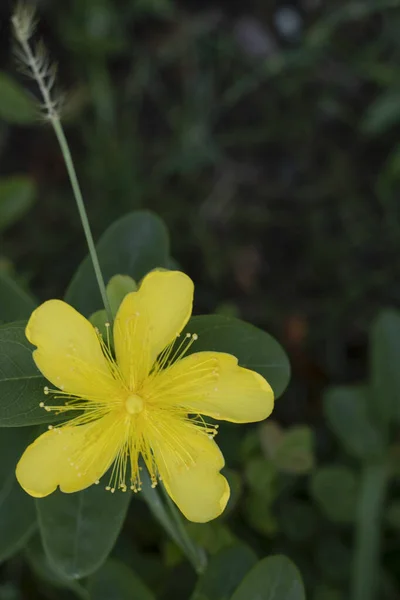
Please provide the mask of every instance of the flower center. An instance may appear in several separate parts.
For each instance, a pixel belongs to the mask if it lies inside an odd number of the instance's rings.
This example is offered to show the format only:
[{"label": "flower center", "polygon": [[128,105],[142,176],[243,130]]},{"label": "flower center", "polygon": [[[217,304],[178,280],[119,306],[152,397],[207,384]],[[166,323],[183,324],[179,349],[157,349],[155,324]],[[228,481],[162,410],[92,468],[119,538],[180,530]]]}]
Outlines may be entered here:
[{"label": "flower center", "polygon": [[141,397],[135,394],[128,396],[125,403],[125,407],[128,413],[132,415],[140,413],[143,409],[144,407],[144,403]]}]

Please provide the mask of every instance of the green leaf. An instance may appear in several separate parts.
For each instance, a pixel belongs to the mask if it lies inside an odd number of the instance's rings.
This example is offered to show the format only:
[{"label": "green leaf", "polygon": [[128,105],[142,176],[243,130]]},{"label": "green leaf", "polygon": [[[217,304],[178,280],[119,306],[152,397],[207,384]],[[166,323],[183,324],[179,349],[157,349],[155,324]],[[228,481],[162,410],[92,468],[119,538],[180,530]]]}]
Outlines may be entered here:
[{"label": "green leaf", "polygon": [[270,504],[275,500],[277,493],[277,472],[272,463],[261,457],[254,457],[246,464],[245,471],[246,479],[251,489],[262,496]]},{"label": "green leaf", "polygon": [[122,562],[113,559],[107,561],[88,581],[88,591],[92,600],[155,600],[155,596],[136,574],[136,573]]},{"label": "green leaf", "polygon": [[235,545],[219,552],[210,558],[206,571],[201,576],[191,597],[191,600],[229,600],[232,594],[245,576],[257,562],[257,558],[255,554],[251,549],[244,545]]},{"label": "green leaf", "polygon": [[106,289],[112,313],[115,318],[115,316],[121,303],[125,296],[129,293],[137,290],[137,285],[134,279],[129,276],[125,275],[114,275],[110,280],[108,284]]},{"label": "green leaf", "polygon": [[35,200],[36,190],[33,180],[25,176],[12,176],[0,178],[0,232],[13,224],[23,217],[30,208]]},{"label": "green leaf", "polygon": [[297,568],[289,559],[284,556],[278,555],[262,559],[250,572],[244,579],[234,594],[232,595],[231,600],[305,600],[305,594],[301,576]]},{"label": "green leaf", "polygon": [[310,472],[314,465],[314,441],[313,432],[309,426],[294,426],[284,432],[283,438],[275,450],[275,453],[272,460],[276,468],[281,471],[293,474],[302,475]]},{"label": "green leaf", "polygon": [[37,122],[39,112],[35,102],[27,95],[22,87],[4,72],[0,72],[0,117],[8,122],[22,125]]},{"label": "green leaf", "polygon": [[277,491],[274,487],[275,497],[270,497],[266,498],[258,493],[251,492],[246,499],[245,506],[245,512],[246,518],[252,529],[268,538],[274,538],[278,532],[279,528],[275,512],[272,507],[272,501],[276,499]]},{"label": "green leaf", "polygon": [[327,420],[332,430],[336,435],[348,453],[357,458],[363,459],[380,455],[385,449],[384,441],[381,433],[368,414],[368,397],[370,390],[364,386],[339,386],[329,389],[324,396],[324,407]]},{"label": "green leaf", "polygon": [[105,490],[103,485],[93,485],[87,489],[73,494],[67,494],[57,491],[47,497],[36,501],[40,530],[45,552],[51,566],[62,576],[72,579],[78,579],[93,573],[105,561],[112,549],[125,519],[131,497],[130,493],[118,492],[114,494]]},{"label": "green leaf", "polygon": [[[107,283],[115,275],[119,274],[128,275],[137,281],[154,268],[166,266],[169,252],[169,244],[168,233],[163,222],[156,216],[149,212],[143,211],[138,211],[129,214],[113,223],[101,237],[96,246],[103,275]],[[90,258],[86,257],[74,276],[66,293],[65,300],[87,317],[103,307],[101,299]]]},{"label": "green leaf", "polygon": [[201,523],[187,522],[185,525],[190,538],[204,551],[204,550],[211,554],[215,554],[225,548],[230,546],[237,541],[237,539],[227,526],[220,521],[216,521],[214,522]]},{"label": "green leaf", "polygon": [[363,131],[368,134],[376,135],[380,135],[396,125],[400,120],[400,90],[395,88],[390,87],[388,90],[386,90],[369,106],[367,111],[361,124]]},{"label": "green leaf", "polygon": [[29,564],[36,576],[46,584],[59,589],[67,589],[74,593],[76,597],[82,600],[91,600],[88,591],[76,581],[64,577],[60,574],[56,573],[49,563],[44,553],[42,545],[39,536],[37,535],[30,540],[26,548],[25,555]]},{"label": "green leaf", "polygon": [[303,425],[298,425],[285,430],[277,423],[272,420],[268,420],[260,425],[259,431],[261,446],[264,454],[269,461],[273,464],[276,469],[280,471],[299,475],[308,473],[314,467],[314,438],[313,433],[310,427]]},{"label": "green leaf", "polygon": [[371,380],[371,410],[374,420],[381,425],[382,431],[386,433],[391,420],[396,417],[398,421],[400,417],[400,317],[399,312],[392,310],[385,310],[380,313],[373,325],[370,336],[370,358]]},{"label": "green leaf", "polygon": [[32,358],[32,348],[25,336],[25,323],[11,323],[0,327],[0,427],[16,427],[46,423],[58,419],[38,406],[44,399],[44,387],[47,383],[38,370]]},{"label": "green leaf", "polygon": [[200,338],[192,345],[189,352],[195,352],[207,350],[225,352],[229,353],[237,357],[240,365],[258,372],[268,381],[274,391],[275,397],[279,397],[283,392],[288,384],[290,376],[290,366],[287,356],[282,348],[274,338],[265,332],[241,320],[218,315],[211,315],[207,316],[196,316],[191,318],[185,332],[196,333]]},{"label": "green leaf", "polygon": [[6,322],[19,321],[17,320],[28,319],[30,315],[36,306],[35,300],[26,292],[10,277],[0,271],[0,320]]},{"label": "green leaf", "polygon": [[14,429],[1,430],[0,442],[0,562],[6,560],[22,548],[36,528],[36,515],[33,499],[22,490],[15,477],[15,467],[26,446],[31,442],[32,432],[30,428]]},{"label": "green leaf", "polygon": [[310,490],[313,497],[323,513],[332,521],[340,523],[350,523],[354,520],[358,495],[358,482],[352,470],[346,467],[334,465],[320,468],[313,474],[310,485]]}]

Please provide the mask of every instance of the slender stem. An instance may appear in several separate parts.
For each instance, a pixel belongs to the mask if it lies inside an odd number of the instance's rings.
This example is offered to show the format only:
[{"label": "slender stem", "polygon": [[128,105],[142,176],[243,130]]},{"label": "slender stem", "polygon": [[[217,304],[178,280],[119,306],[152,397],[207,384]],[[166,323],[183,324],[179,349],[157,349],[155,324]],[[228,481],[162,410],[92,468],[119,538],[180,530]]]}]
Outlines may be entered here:
[{"label": "slender stem", "polygon": [[82,195],[67,140],[64,133],[60,120],[58,118],[51,122],[55,132],[63,155],[76,201],[82,225],[86,238],[96,278],[98,285],[106,311],[109,322],[112,323],[113,319],[112,313],[104,281],[95,246]]},{"label": "slender stem", "polygon": [[161,486],[169,508],[183,543],[187,550],[188,556],[191,556],[191,561],[197,573],[200,574],[204,572],[207,562],[206,556],[203,549],[195,545],[189,535],[185,527],[180,514],[165,488]]},{"label": "slender stem", "polygon": [[383,462],[369,463],[364,465],[362,471],[361,486],[358,505],[356,525],[355,553],[353,567],[351,600],[377,600],[377,589],[380,572],[380,551],[381,519],[386,492],[389,479],[389,469],[387,463]]},{"label": "slender stem", "polygon": [[[141,474],[142,484],[142,493],[151,511],[155,517],[179,547],[191,563],[196,572],[199,573],[204,570],[205,560],[201,555],[200,550],[195,547],[184,528],[180,516],[167,493],[162,485],[158,487],[152,487],[147,468],[142,464],[143,469]],[[170,510],[168,511],[165,505],[162,501],[158,490],[161,486],[164,493]]]},{"label": "slender stem", "polygon": [[97,282],[107,314],[108,319],[111,323],[113,319],[104,281],[101,270],[87,214],[82,194],[68,143],[61,122],[50,93],[50,86],[46,84],[43,73],[39,67],[30,47],[29,42],[25,39],[20,37],[19,40],[21,44],[30,68],[42,95],[49,119],[52,125],[59,143],[69,177],[82,225],[85,235]]}]

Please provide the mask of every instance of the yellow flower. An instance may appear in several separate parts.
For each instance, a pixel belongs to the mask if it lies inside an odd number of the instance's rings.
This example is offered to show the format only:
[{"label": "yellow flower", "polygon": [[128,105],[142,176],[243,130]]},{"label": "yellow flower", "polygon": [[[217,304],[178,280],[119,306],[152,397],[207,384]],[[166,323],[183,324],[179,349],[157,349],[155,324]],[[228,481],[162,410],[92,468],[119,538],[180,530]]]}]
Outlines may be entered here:
[{"label": "yellow flower", "polygon": [[77,411],[77,416],[58,427],[51,428],[26,449],[17,466],[17,480],[28,494],[40,498],[48,495],[58,488],[67,493],[77,492],[95,484],[111,468],[108,488],[112,493],[117,489],[139,491],[141,487],[139,459],[144,461],[154,486],[161,480],[172,499],[190,521],[205,522],[217,517],[224,510],[230,494],[229,485],[220,471],[224,465],[224,457],[213,439],[218,427],[207,423],[201,415],[238,423],[263,420],[272,412],[273,392],[264,378],[255,372],[238,366],[236,358],[228,353],[202,352],[184,355],[197,338],[195,334],[176,340],[190,318],[193,298],[193,284],[190,278],[178,271],[153,271],[145,277],[138,291],[130,293],[125,297],[116,316],[114,330],[115,359],[111,353],[109,341],[105,342],[89,321],[63,301],[49,300],[33,312],[26,329],[27,338],[37,348],[32,355],[42,374],[58,389],[44,391],[66,400],[58,406],[40,404],[48,411],[66,412]]}]

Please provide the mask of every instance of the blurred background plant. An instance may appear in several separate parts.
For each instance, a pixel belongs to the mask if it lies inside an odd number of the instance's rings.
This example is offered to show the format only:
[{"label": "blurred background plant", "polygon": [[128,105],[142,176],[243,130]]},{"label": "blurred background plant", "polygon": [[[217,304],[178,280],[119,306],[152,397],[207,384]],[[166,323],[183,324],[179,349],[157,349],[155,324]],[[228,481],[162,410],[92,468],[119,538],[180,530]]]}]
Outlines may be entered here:
[{"label": "blurred background plant", "polygon": [[[190,533],[213,555],[221,557],[239,539],[261,556],[282,551],[300,567],[311,599],[326,600],[373,598],[398,599],[400,586],[400,513],[396,440],[400,398],[398,314],[379,310],[400,303],[400,145],[400,0],[278,0],[274,2],[219,0],[73,0],[63,3],[41,0],[39,30],[60,68],[58,84],[67,91],[65,121],[96,239],[118,216],[138,208],[153,209],[171,230],[172,255],[197,284],[196,311],[238,316],[273,332],[290,353],[294,379],[270,421],[242,436],[230,426],[221,437],[235,493],[226,516],[205,526],[189,525]],[[40,300],[61,296],[86,250],[63,162],[50,128],[39,124],[32,97],[36,88],[16,74],[9,28],[11,1],[1,3],[0,82],[0,272],[33,291]],[[131,567],[158,598],[188,598],[195,582],[177,547],[162,536],[143,505],[137,502],[135,518],[129,518],[108,569],[111,574]],[[53,581],[37,551],[31,550],[31,569],[18,557],[3,564],[0,599],[25,597],[35,572],[43,582],[37,598],[83,593],[76,582]],[[221,597],[198,586],[194,600]]]}]

